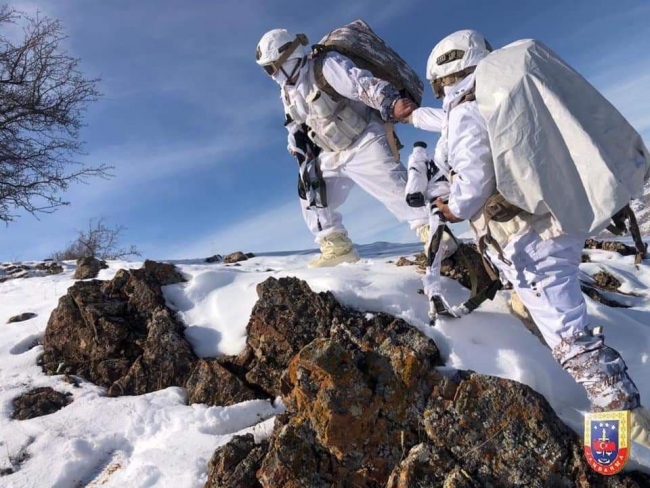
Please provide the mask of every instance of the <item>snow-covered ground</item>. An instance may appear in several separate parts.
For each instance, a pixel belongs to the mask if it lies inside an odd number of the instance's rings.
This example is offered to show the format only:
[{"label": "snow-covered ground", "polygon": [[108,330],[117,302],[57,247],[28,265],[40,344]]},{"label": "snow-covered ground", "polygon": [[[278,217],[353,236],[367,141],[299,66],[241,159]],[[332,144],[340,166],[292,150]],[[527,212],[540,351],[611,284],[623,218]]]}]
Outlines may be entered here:
[{"label": "snow-covered ground", "polygon": [[[252,401],[228,407],[185,406],[185,392],[177,387],[137,397],[106,398],[103,389],[83,381],[78,389],[59,376],[47,377],[35,363],[43,346],[30,347],[42,339],[49,315],[73,281],[74,265],[68,263],[60,275],[11,280],[0,284],[0,469],[11,467],[11,460],[27,457],[14,474],[0,478],[2,487],[58,487],[91,486],[120,487],[200,487],[205,483],[207,462],[215,448],[227,442],[235,433],[252,432],[263,438],[272,428],[272,417],[282,410],[281,402]],[[426,299],[416,293],[422,283],[414,267],[398,267],[388,262],[419,251],[420,246],[377,243],[359,248],[363,261],[330,269],[307,270],[306,263],[313,255],[308,252],[265,254],[235,266],[204,263],[200,260],[175,262],[190,281],[164,288],[169,306],[178,310],[188,327],[186,334],[198,355],[208,357],[220,354],[237,354],[245,345],[245,328],[256,298],[256,285],[269,277],[294,276],[306,280],[314,291],[331,291],[343,304],[365,311],[382,311],[401,317],[435,340],[442,350],[448,366],[500,376],[526,383],[544,395],[567,424],[582,432],[581,413],[589,408],[584,391],[554,362],[549,351],[508,311],[506,291],[471,315],[457,320],[443,320],[435,329],[428,326]],[[601,251],[589,251],[592,261],[581,266],[588,275],[604,269],[623,282],[622,291],[634,296],[615,295],[617,300],[632,306],[628,309],[610,308],[587,299],[594,325],[604,325],[607,342],[622,353],[646,405],[650,405],[650,260],[637,269],[631,258]],[[74,403],[51,415],[24,421],[10,420],[12,399],[28,390],[42,385],[74,394]],[[459,303],[469,293],[453,280],[445,280],[446,293],[451,303]],[[99,279],[110,279],[119,268],[140,268],[141,262],[110,262],[110,268],[100,272]],[[634,466],[650,470],[650,453],[633,449]],[[38,313],[36,319],[7,325],[8,318],[23,312]]]}]

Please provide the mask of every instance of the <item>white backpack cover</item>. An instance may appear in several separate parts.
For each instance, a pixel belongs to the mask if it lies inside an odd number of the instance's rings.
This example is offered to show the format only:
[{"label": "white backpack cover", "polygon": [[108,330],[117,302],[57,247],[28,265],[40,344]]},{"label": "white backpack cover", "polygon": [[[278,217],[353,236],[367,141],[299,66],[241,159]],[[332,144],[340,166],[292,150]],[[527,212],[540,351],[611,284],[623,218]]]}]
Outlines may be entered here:
[{"label": "white backpack cover", "polygon": [[478,64],[476,71],[476,97],[481,114],[486,120],[495,167],[497,188],[506,200],[530,213],[540,215],[551,213],[564,231],[598,233],[610,223],[610,218],[633,198],[641,197],[644,183],[650,175],[650,155],[641,137],[613,105],[586,80],[546,46],[536,40],[521,40],[494,51]]}]

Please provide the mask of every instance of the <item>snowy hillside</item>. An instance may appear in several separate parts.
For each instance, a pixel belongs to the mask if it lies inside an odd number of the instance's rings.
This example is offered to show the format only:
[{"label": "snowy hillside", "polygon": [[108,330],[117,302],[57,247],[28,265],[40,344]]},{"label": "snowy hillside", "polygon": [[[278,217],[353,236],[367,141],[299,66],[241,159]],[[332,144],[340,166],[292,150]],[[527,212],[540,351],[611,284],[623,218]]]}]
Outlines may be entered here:
[{"label": "snowy hillside", "polygon": [[[0,284],[0,485],[4,487],[202,487],[207,480],[207,463],[216,448],[228,442],[235,433],[252,432],[259,440],[271,432],[274,416],[283,411],[282,401],[253,400],[228,407],[208,407],[202,404],[186,405],[186,392],[178,387],[138,396],[107,398],[104,389],[82,380],[78,386],[65,381],[62,375],[46,376],[37,364],[48,319],[58,300],[73,283],[74,263],[65,263],[61,274],[7,280]],[[306,281],[315,292],[331,291],[342,304],[366,312],[386,312],[404,320],[435,340],[448,367],[471,370],[523,382],[545,396],[566,424],[581,433],[582,415],[589,407],[585,393],[553,360],[549,350],[508,311],[508,291],[502,292],[471,315],[458,320],[444,319],[435,329],[428,326],[427,303],[417,292],[422,283],[414,267],[395,267],[396,259],[418,252],[421,246],[378,243],[358,248],[363,261],[330,269],[307,270],[306,263],[313,255],[307,252],[264,254],[236,265],[208,264],[200,260],[175,263],[189,281],[163,288],[168,306],[177,311],[187,327],[185,335],[200,358],[239,353],[245,346],[246,326],[257,298],[256,285],[270,277],[294,276]],[[604,325],[607,342],[621,352],[646,404],[650,406],[650,261],[636,268],[633,256],[624,257],[607,251],[590,250],[590,261],[580,266],[586,278],[604,270],[621,281],[620,293],[603,294],[631,308],[612,308],[588,299],[589,311],[595,325]],[[12,400],[29,389],[48,386],[58,391],[72,394],[73,402],[53,414],[22,421],[12,419]],[[450,302],[455,304],[466,298],[469,292],[453,280],[443,279]],[[97,276],[102,280],[111,279],[120,268],[139,268],[142,263],[113,262]],[[650,453],[634,447],[631,466],[650,471]],[[9,318],[26,312],[36,313],[35,319],[8,324]]]}]

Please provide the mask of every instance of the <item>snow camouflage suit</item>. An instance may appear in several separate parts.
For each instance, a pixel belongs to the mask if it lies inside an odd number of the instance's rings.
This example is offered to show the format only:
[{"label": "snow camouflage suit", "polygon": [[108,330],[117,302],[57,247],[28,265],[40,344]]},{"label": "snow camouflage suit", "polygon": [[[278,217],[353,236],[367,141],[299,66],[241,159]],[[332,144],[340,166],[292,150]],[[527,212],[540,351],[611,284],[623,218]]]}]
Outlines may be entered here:
[{"label": "snow camouflage suit", "polygon": [[[345,99],[345,103],[367,121],[367,125],[346,149],[335,151],[322,151],[318,158],[327,193],[327,205],[323,208],[310,206],[304,198],[300,200],[304,219],[318,243],[329,234],[337,232],[346,233],[342,215],[336,210],[347,198],[353,186],[357,184],[365,191],[380,201],[401,222],[408,221],[412,230],[429,221],[425,209],[409,207],[404,198],[407,175],[406,169],[400,162],[396,162],[387,139],[384,121],[391,121],[394,103],[400,98],[399,92],[386,81],[374,77],[370,71],[360,69],[348,58],[337,52],[329,52],[324,56],[322,73],[329,85]],[[318,89],[314,78],[312,58],[301,67],[296,85],[282,85],[282,100],[288,117],[286,127],[288,131],[288,151],[293,154],[297,151],[296,138],[314,105],[308,101]]]},{"label": "snow camouflage suit", "polygon": [[[514,289],[528,310],[550,348],[554,357],[575,380],[585,388],[594,411],[633,409],[640,405],[639,392],[628,374],[625,362],[617,351],[605,345],[603,334],[594,334],[590,328],[586,304],[580,288],[579,267],[585,234],[563,233],[552,223],[528,214],[505,223],[490,222],[490,232],[502,248],[503,260],[490,245],[488,254],[503,276],[513,284]],[[443,105],[444,115],[435,109],[423,108],[414,111],[411,120],[414,126],[426,130],[443,132],[435,152],[437,158],[443,157],[447,161],[440,161],[439,167],[449,166],[455,173],[450,189],[449,207],[453,214],[462,219],[468,219],[478,238],[486,233],[482,210],[487,200],[496,190],[495,176],[486,124],[475,101],[459,103],[474,86],[474,75],[470,75],[451,87],[446,87]]]}]

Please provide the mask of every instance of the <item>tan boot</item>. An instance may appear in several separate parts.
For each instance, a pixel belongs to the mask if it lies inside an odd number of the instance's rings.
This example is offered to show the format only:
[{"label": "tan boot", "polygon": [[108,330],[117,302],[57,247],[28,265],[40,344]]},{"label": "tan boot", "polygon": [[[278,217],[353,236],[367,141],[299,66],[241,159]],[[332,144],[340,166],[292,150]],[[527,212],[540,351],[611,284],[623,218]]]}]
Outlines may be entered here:
[{"label": "tan boot", "polygon": [[333,233],[324,237],[321,242],[321,255],[309,262],[308,268],[332,267],[345,262],[353,263],[359,260],[359,255],[353,247],[351,240],[343,233]]},{"label": "tan boot", "polygon": [[529,312],[522,302],[514,289],[511,293],[510,301],[510,305],[512,312],[522,320],[528,321],[532,321],[532,317],[531,317]]},{"label": "tan boot", "polygon": [[632,441],[638,443],[646,448],[650,449],[650,411],[643,407],[639,407],[631,411],[631,426],[630,437]]},{"label": "tan boot", "polygon": [[[443,252],[442,257],[443,260],[448,258],[454,254],[458,248],[457,242],[446,232],[444,231],[441,246]],[[427,244],[429,236],[430,228],[430,224],[424,224],[419,226],[415,230],[419,239],[424,245],[424,249],[425,255],[428,255],[428,248]]]}]

